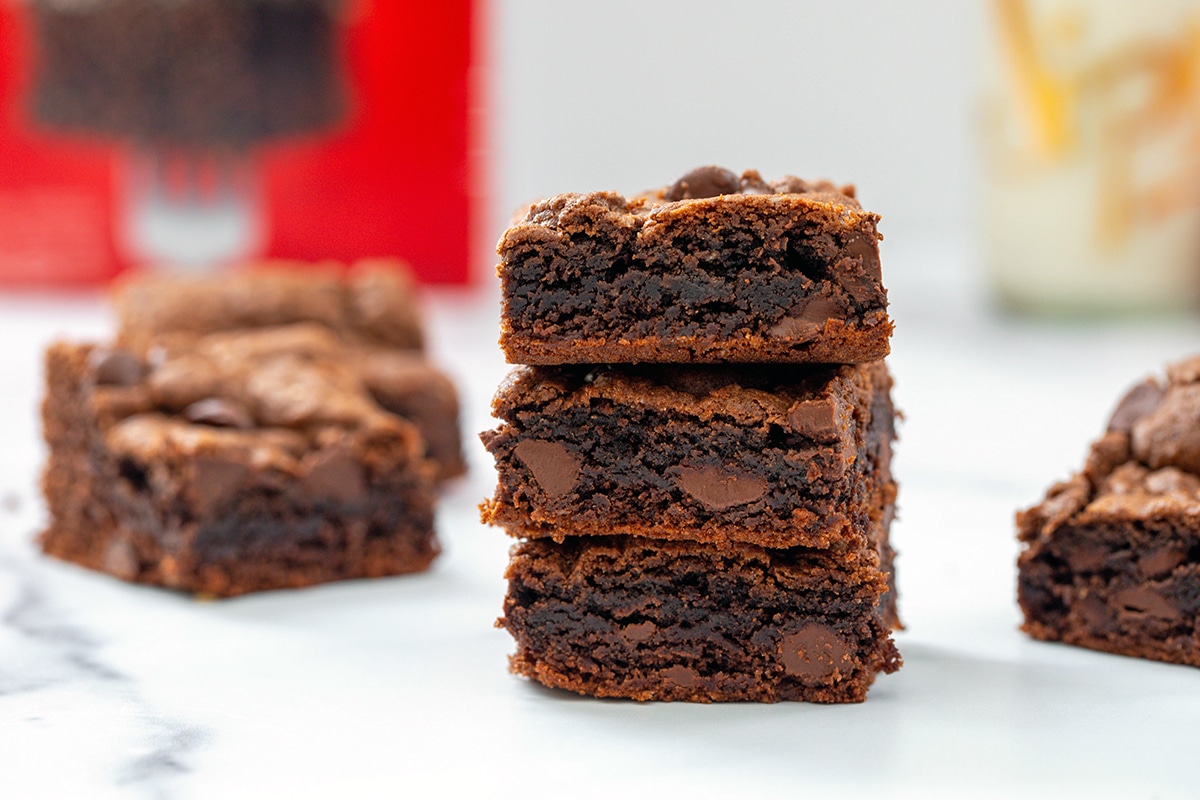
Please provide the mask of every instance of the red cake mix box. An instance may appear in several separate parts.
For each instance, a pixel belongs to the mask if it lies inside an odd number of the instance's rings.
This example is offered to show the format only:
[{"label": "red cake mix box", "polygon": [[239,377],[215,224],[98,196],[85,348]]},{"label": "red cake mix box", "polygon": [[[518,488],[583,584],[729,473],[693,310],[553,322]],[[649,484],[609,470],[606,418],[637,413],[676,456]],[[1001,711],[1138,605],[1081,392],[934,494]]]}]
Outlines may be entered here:
[{"label": "red cake mix box", "polygon": [[469,282],[470,233],[477,204],[470,144],[472,25],[478,7],[469,0],[446,0],[437,4],[382,0],[110,0],[101,3],[61,0],[0,0],[0,286],[63,286],[103,281],[134,265],[163,264],[195,269],[260,258],[354,261],[363,257],[387,256],[405,259],[426,283]]}]

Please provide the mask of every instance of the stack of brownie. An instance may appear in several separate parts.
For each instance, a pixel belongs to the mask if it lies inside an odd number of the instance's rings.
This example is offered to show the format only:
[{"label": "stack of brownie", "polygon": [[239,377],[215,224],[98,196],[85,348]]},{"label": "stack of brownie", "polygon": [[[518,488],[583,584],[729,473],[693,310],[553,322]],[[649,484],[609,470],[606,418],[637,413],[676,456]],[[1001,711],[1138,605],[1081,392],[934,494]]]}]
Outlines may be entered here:
[{"label": "stack of brownie", "polygon": [[502,624],[517,640],[511,668],[544,684],[598,696],[690,701],[862,701],[875,676],[901,665],[890,634],[898,624],[888,535],[896,492],[889,468],[894,418],[886,356],[892,327],[880,278],[875,215],[861,210],[852,190],[788,177],[768,184],[753,170],[740,175],[706,166],[657,191],[629,198],[613,193],[565,194],[536,203],[501,239],[502,347],[516,367],[493,401],[500,427],[481,436],[498,464],[499,488],[482,507],[483,518],[515,536]]},{"label": "stack of brownie", "polygon": [[120,333],[112,345],[56,343],[46,352],[47,390],[42,413],[50,455],[42,481],[52,519],[40,542],[47,553],[125,579],[216,596],[306,585],[343,578],[383,576],[425,569],[439,552],[433,526],[437,485],[464,471],[454,385],[423,358],[421,324],[407,274],[395,265],[369,262],[342,276],[339,271],[266,269],[229,276],[181,280],[147,278],[127,283],[116,298]]}]

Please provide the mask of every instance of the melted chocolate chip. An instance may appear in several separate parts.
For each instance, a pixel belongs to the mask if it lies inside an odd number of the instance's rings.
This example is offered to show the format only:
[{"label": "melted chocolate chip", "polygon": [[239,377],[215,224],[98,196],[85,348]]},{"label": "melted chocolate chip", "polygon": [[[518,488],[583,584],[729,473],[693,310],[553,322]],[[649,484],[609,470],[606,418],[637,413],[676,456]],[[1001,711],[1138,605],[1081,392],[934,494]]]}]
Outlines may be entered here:
[{"label": "melted chocolate chip", "polygon": [[628,644],[635,644],[648,640],[657,630],[657,626],[652,622],[647,620],[642,622],[627,625],[619,627],[618,631],[621,638]]},{"label": "melted chocolate chip", "polygon": [[693,669],[680,665],[674,665],[663,670],[663,677],[667,680],[681,687],[690,689],[695,687],[700,684],[701,680],[700,675]]},{"label": "melted chocolate chip", "polygon": [[788,420],[793,430],[800,435],[822,442],[832,442],[837,440],[838,432],[836,409],[831,399],[823,400],[808,400],[797,402],[789,409]]},{"label": "melted chocolate chip", "polygon": [[862,234],[850,237],[844,244],[845,250],[849,257],[861,260],[863,276],[875,282],[881,281],[881,270],[877,239],[873,235]]},{"label": "melted chocolate chip", "polygon": [[812,189],[807,182],[797,177],[789,175],[773,182],[772,187],[776,193],[787,194],[805,194],[811,192]]},{"label": "melted chocolate chip", "polygon": [[188,420],[194,423],[245,430],[254,427],[254,420],[246,407],[236,401],[222,398],[209,398],[193,402],[183,410],[183,416]]},{"label": "melted chocolate chip", "polygon": [[558,442],[527,439],[518,443],[514,449],[514,456],[531,471],[536,482],[550,497],[559,497],[568,493],[577,483],[579,471],[579,459],[562,444]]},{"label": "melted chocolate chip", "polygon": [[849,670],[850,647],[844,638],[828,626],[818,623],[810,623],[796,631],[783,636],[781,655],[786,674],[803,679],[816,680],[827,678],[839,670]]},{"label": "melted chocolate chip", "polygon": [[143,367],[139,359],[128,351],[119,349],[109,350],[98,349],[92,352],[89,361],[96,385],[105,386],[131,386],[139,383],[143,375]]},{"label": "melted chocolate chip", "polygon": [[1167,576],[1177,567],[1185,561],[1187,554],[1186,550],[1180,545],[1168,545],[1150,551],[1140,557],[1138,561],[1138,570],[1145,579],[1159,579]]},{"label": "melted chocolate chip", "polygon": [[320,455],[312,462],[302,480],[303,487],[314,496],[344,503],[353,503],[362,501],[367,495],[368,490],[362,465],[348,454],[336,450]]},{"label": "melted chocolate chip", "polygon": [[1135,617],[1150,616],[1170,620],[1177,619],[1180,615],[1180,610],[1160,593],[1147,586],[1135,586],[1116,593],[1113,598],[1113,602],[1118,610],[1118,615]]},{"label": "melted chocolate chip", "polygon": [[761,476],[726,470],[711,466],[701,468],[683,467],[678,468],[675,481],[679,488],[708,507],[719,510],[751,502],[761,497],[767,489],[767,483]]},{"label": "melted chocolate chip", "polygon": [[1163,399],[1164,389],[1153,379],[1148,379],[1131,388],[1119,402],[1108,423],[1108,431],[1131,432],[1137,421],[1153,413]]},{"label": "melted chocolate chip", "polygon": [[837,302],[827,297],[814,296],[806,299],[796,306],[783,318],[769,329],[769,334],[774,337],[804,341],[810,341],[820,333],[826,321],[837,314],[841,307]]},{"label": "melted chocolate chip", "polygon": [[740,177],[726,169],[711,165],[697,168],[689,172],[680,178],[667,189],[665,196],[666,200],[675,201],[687,199],[699,199],[739,193],[741,185]]},{"label": "melted chocolate chip", "polygon": [[250,470],[248,466],[242,463],[209,456],[196,457],[194,463],[195,477],[192,489],[201,512],[206,513],[213,510],[236,492],[249,476]]}]

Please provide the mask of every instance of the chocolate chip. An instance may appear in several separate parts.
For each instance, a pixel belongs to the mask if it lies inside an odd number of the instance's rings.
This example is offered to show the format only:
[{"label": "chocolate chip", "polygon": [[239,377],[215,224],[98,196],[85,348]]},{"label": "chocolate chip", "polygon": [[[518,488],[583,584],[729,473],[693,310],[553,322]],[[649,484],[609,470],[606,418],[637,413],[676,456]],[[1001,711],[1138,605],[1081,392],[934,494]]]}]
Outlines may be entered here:
[{"label": "chocolate chip", "polygon": [[364,499],[368,492],[362,465],[348,454],[335,450],[320,455],[310,464],[302,480],[302,485],[306,491],[316,497],[346,503],[358,502]]},{"label": "chocolate chip", "polygon": [[1136,422],[1154,412],[1163,399],[1164,389],[1153,379],[1148,379],[1131,388],[1119,402],[1111,416],[1108,425],[1108,431],[1131,432]]},{"label": "chocolate chip", "polygon": [[1179,609],[1161,594],[1148,586],[1135,586],[1118,592],[1113,596],[1113,604],[1117,607],[1118,615],[1135,617],[1150,616],[1168,620],[1177,619],[1181,613]]},{"label": "chocolate chip", "polygon": [[1109,560],[1110,549],[1100,542],[1092,541],[1083,541],[1073,547],[1065,548],[1065,559],[1073,572],[1078,573],[1090,573],[1099,572]]},{"label": "chocolate chip", "polygon": [[1132,451],[1139,461],[1154,469],[1172,466],[1193,473],[1200,473],[1200,384],[1173,385],[1167,390],[1153,411],[1134,422],[1131,435]]},{"label": "chocolate chip", "polygon": [[679,488],[706,506],[718,510],[748,503],[760,498],[767,490],[767,482],[760,476],[742,472],[737,472],[710,466],[700,468],[686,467],[678,468],[675,481]]},{"label": "chocolate chip", "polygon": [[573,489],[578,479],[579,471],[579,459],[562,444],[558,442],[527,439],[518,443],[514,449],[514,456],[531,471],[536,482],[550,497],[555,498],[566,494]]},{"label": "chocolate chip", "polygon": [[657,630],[657,626],[649,620],[641,622],[618,627],[618,635],[628,644],[635,644],[648,640]]},{"label": "chocolate chip", "polygon": [[776,193],[785,194],[805,194],[811,192],[812,189],[807,182],[797,177],[789,175],[773,182],[772,187]]},{"label": "chocolate chip", "polygon": [[194,475],[193,490],[200,512],[205,513],[213,510],[234,494],[246,481],[250,473],[250,468],[243,463],[210,456],[196,457],[194,464]]},{"label": "chocolate chip", "polygon": [[840,308],[839,304],[830,297],[815,296],[807,298],[797,305],[783,318],[769,329],[769,334],[774,337],[789,339],[803,342],[812,340],[820,333],[827,320],[836,315]]},{"label": "chocolate chip", "polygon": [[665,194],[667,200],[673,201],[714,197],[725,194],[738,194],[741,185],[739,177],[729,170],[716,166],[709,165],[692,170],[680,178],[668,188]]},{"label": "chocolate chip", "polygon": [[863,276],[873,282],[879,282],[881,278],[881,269],[877,238],[872,234],[858,234],[850,237],[844,244],[845,251],[849,257],[859,259],[861,263]]},{"label": "chocolate chip", "polygon": [[1159,579],[1167,576],[1177,567],[1185,561],[1187,553],[1181,545],[1167,545],[1150,551],[1138,558],[1138,568],[1141,575],[1147,579]]},{"label": "chocolate chip", "polygon": [[1103,601],[1094,595],[1089,595],[1078,600],[1074,605],[1074,610],[1087,626],[1097,633],[1103,634],[1115,631],[1118,627],[1112,609]]},{"label": "chocolate chip", "polygon": [[219,427],[225,427],[245,430],[254,427],[254,420],[246,407],[237,401],[221,398],[209,398],[193,402],[183,410],[183,416],[191,422]]},{"label": "chocolate chip", "polygon": [[838,431],[836,409],[832,400],[806,400],[795,403],[788,411],[788,421],[793,431],[803,436],[822,442],[832,442],[838,439]]},{"label": "chocolate chip", "polygon": [[701,680],[700,675],[693,669],[680,665],[674,665],[663,670],[663,677],[672,683],[683,688],[691,689],[700,684]]},{"label": "chocolate chip", "polygon": [[740,192],[743,194],[756,194],[760,195],[771,194],[774,192],[773,188],[765,181],[757,171],[749,170],[742,175],[740,182]]},{"label": "chocolate chip", "polygon": [[819,623],[810,623],[796,631],[784,636],[781,645],[781,656],[786,674],[803,679],[818,680],[830,677],[840,670],[848,673],[850,665],[850,647],[844,638],[831,628]]},{"label": "chocolate chip", "polygon": [[143,367],[139,359],[128,351],[119,349],[108,350],[98,349],[91,352],[89,363],[96,384],[103,386],[132,386],[140,382],[143,376]]}]

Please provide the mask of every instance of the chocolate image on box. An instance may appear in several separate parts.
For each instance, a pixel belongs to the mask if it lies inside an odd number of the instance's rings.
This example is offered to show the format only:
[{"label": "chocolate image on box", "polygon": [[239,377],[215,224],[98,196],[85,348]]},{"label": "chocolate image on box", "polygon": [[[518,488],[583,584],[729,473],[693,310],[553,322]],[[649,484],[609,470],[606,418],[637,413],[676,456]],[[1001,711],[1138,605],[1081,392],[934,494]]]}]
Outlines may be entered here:
[{"label": "chocolate image on box", "polygon": [[638,700],[862,702],[877,673],[897,670],[902,662],[889,634],[898,623],[887,577],[891,571],[891,551],[885,551],[885,563],[869,548],[850,553],[803,548],[769,549],[747,544],[708,545],[625,536],[586,536],[518,543],[508,570],[509,588],[500,624],[518,641],[511,668],[546,685],[601,697],[620,697]]},{"label": "chocolate image on box", "polygon": [[1034,638],[1067,643],[1123,655],[1200,666],[1200,357],[1169,366],[1166,383],[1152,378],[1132,388],[1116,407],[1105,434],[1092,445],[1084,469],[1068,481],[1051,486],[1043,502],[1017,514],[1018,535],[1024,546],[1019,559],[1018,599],[1025,616],[1024,630]]},{"label": "chocolate image on box", "polygon": [[503,424],[481,437],[496,461],[499,479],[495,497],[482,506],[483,519],[517,537],[538,538],[620,533],[655,538],[715,542],[740,541],[773,548],[855,546],[896,493],[890,470],[894,412],[890,398],[891,378],[884,362],[854,366],[770,365],[719,366],[683,365],[518,367],[496,396],[493,411]]},{"label": "chocolate image on box", "polygon": [[31,0],[38,50],[33,106],[35,117],[46,126],[159,145],[240,149],[266,139],[329,128],[343,117],[347,104],[339,53],[340,0]]},{"label": "chocolate image on box", "polygon": [[47,391],[42,410],[50,456],[42,481],[52,519],[40,542],[48,554],[129,580],[217,596],[309,585],[338,579],[381,576],[424,570],[439,552],[433,528],[437,464],[427,459],[420,430],[375,399],[387,371],[316,324],[260,330],[237,331],[175,341],[142,355],[126,349],[58,343],[46,352]]},{"label": "chocolate image on box", "polygon": [[769,183],[753,170],[738,175],[717,167],[703,167],[657,191],[629,198],[610,192],[561,194],[536,203],[500,239],[498,272],[503,288],[501,343],[509,362],[527,364],[668,362],[681,363],[758,362],[862,363],[887,356],[892,325],[880,276],[878,216],[859,207],[853,188],[806,182],[791,176]]}]

